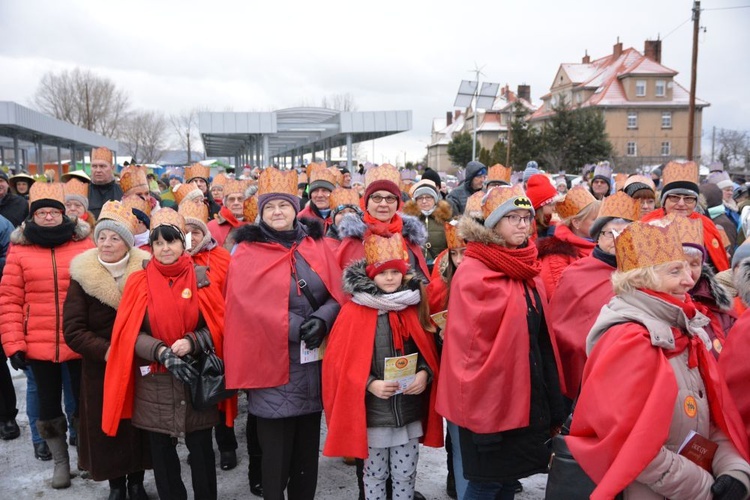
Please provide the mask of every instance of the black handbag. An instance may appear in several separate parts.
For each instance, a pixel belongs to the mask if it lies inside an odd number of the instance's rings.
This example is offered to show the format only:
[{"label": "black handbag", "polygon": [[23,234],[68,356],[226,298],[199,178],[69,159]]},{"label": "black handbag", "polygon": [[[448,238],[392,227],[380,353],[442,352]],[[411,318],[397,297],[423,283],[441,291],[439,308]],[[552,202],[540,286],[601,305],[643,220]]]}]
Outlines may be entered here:
[{"label": "black handbag", "polygon": [[569,450],[565,438],[569,433],[572,422],[573,414],[572,412],[562,427],[560,433],[552,438],[552,451],[545,494],[545,500],[568,500],[589,499],[596,485],[580,466]]},{"label": "black handbag", "polygon": [[205,410],[236,394],[237,390],[227,390],[225,386],[225,378],[224,363],[217,355],[208,329],[203,328],[194,332],[197,343],[197,347],[200,352],[196,365],[199,375],[195,382],[190,387],[193,407],[197,410]]}]

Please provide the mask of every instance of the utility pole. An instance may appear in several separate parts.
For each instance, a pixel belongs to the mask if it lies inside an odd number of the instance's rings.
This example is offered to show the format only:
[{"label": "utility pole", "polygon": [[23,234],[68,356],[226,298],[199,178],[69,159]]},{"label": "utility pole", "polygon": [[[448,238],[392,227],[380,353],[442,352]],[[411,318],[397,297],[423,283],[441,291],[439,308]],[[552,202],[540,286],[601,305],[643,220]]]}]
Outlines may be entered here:
[{"label": "utility pole", "polygon": [[473,123],[472,152],[472,161],[477,161],[476,148],[477,119],[477,114],[478,112],[477,107],[480,85],[479,75],[481,74],[480,70],[478,67],[475,69],[477,85],[474,97],[473,114]]},{"label": "utility pole", "polygon": [[691,78],[689,108],[688,138],[687,149],[687,160],[692,161],[694,157],[695,123],[695,111],[696,89],[697,69],[698,47],[699,24],[700,18],[700,0],[695,0],[692,11],[693,29],[692,64],[691,65]]},{"label": "utility pole", "polygon": [[713,163],[715,159],[715,154],[714,156],[715,148],[716,128],[717,127],[713,126],[712,131],[711,153],[711,162]]}]

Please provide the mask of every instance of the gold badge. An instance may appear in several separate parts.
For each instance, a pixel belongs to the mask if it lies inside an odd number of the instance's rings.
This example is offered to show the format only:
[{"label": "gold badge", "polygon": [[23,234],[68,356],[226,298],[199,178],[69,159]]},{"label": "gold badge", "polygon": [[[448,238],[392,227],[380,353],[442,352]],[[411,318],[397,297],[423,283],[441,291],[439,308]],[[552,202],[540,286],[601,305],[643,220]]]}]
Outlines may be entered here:
[{"label": "gold badge", "polygon": [[192,293],[190,289],[189,288],[185,288],[182,292],[181,294],[182,298],[186,299],[190,299],[192,297]]},{"label": "gold badge", "polygon": [[718,339],[714,339],[713,342],[713,348],[717,353],[721,353],[723,347],[721,341]]},{"label": "gold badge", "polygon": [[696,399],[692,396],[687,396],[684,402],[684,410],[687,416],[691,418],[695,418],[697,414],[698,409]]},{"label": "gold badge", "polygon": [[715,248],[719,248],[719,244],[718,240],[714,238],[712,241],[712,246]]}]

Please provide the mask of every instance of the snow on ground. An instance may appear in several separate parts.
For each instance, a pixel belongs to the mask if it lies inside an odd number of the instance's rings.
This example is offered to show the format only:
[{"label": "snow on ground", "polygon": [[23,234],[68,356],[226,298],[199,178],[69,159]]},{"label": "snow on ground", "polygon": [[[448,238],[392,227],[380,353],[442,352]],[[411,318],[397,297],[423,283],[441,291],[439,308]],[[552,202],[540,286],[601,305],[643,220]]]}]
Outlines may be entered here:
[{"label": "snow on ground", "polygon": [[[106,499],[109,492],[108,483],[82,479],[80,471],[76,469],[77,457],[75,447],[70,448],[72,469],[76,474],[69,489],[53,490],[50,485],[53,466],[51,461],[43,462],[34,458],[25,406],[26,379],[21,372],[10,369],[18,398],[19,413],[17,420],[21,430],[21,436],[13,441],[0,441],[0,497],[5,499],[74,499],[79,500]],[[316,498],[335,500],[355,500],[357,495],[355,467],[345,465],[340,458],[329,458],[321,456]],[[245,437],[245,415],[241,414],[236,421],[236,433],[238,437],[238,467],[230,471],[224,471],[218,468],[218,450],[216,448],[218,493],[219,499],[248,499],[257,498],[250,494],[247,478],[247,453]],[[417,490],[432,500],[445,500],[450,499],[445,492],[446,455],[444,450],[422,447],[420,455],[417,484]],[[525,491],[516,497],[520,500],[543,499],[546,476],[538,475],[522,481]],[[187,450],[184,445],[179,445],[178,450],[182,460],[183,479],[191,496],[189,468],[186,462]],[[146,472],[145,488],[153,500],[157,498],[152,472]],[[325,438],[325,427],[321,432],[321,444]]]}]

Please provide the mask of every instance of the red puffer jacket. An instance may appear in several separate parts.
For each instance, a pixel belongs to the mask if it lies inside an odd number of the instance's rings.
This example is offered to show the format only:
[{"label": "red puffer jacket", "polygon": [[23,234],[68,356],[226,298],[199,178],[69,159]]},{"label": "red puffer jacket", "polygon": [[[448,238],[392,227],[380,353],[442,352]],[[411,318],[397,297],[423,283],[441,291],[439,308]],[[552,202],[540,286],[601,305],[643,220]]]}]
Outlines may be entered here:
[{"label": "red puffer jacket", "polygon": [[11,246],[0,286],[0,334],[5,352],[8,357],[19,351],[25,352],[27,359],[61,362],[81,358],[64,342],[62,315],[70,279],[69,266],[72,259],[86,250],[95,247],[89,236],[90,228],[86,222],[79,220],[72,240],[53,248],[45,248],[31,243],[23,234],[23,225],[16,229],[11,236]]}]

